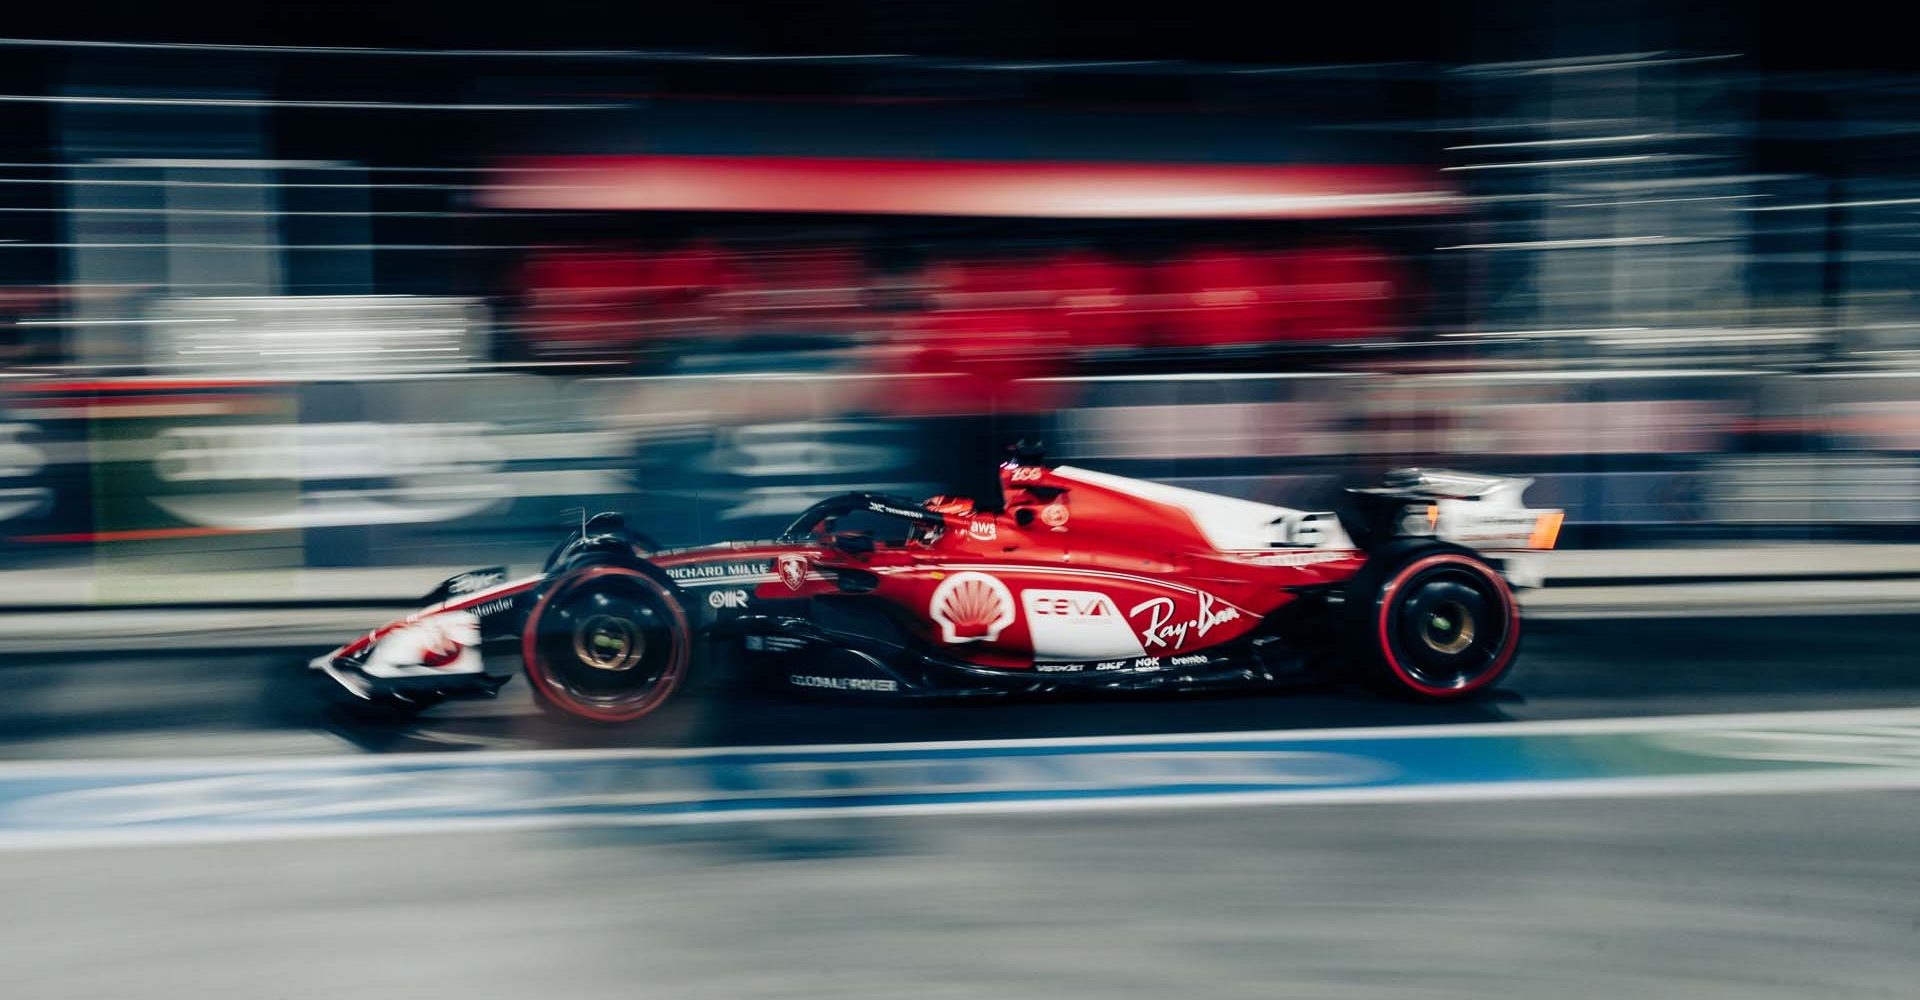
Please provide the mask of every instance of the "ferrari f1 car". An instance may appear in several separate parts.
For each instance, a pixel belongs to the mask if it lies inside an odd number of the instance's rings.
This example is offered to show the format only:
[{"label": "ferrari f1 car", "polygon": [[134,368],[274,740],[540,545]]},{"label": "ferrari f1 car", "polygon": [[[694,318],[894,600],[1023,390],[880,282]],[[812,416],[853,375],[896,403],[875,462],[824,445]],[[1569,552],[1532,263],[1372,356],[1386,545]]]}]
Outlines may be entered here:
[{"label": "ferrari f1 car", "polygon": [[457,697],[491,696],[522,671],[542,708],[605,724],[638,721],[675,695],[692,673],[725,663],[791,692],[879,699],[1268,686],[1351,677],[1391,695],[1434,701],[1467,698],[1495,687],[1513,666],[1520,639],[1520,613],[1510,585],[1538,585],[1541,557],[1555,543],[1563,513],[1523,506],[1524,480],[1427,470],[1391,473],[1383,487],[1346,491],[1338,512],[1291,509],[1060,465],[1028,455],[1000,467],[998,498],[919,501],[869,493],[850,493],[814,504],[777,539],[659,550],[610,513],[587,519],[554,549],[540,573],[513,580],[499,567],[453,576],[427,595],[424,607],[310,662],[357,698],[406,710]]}]

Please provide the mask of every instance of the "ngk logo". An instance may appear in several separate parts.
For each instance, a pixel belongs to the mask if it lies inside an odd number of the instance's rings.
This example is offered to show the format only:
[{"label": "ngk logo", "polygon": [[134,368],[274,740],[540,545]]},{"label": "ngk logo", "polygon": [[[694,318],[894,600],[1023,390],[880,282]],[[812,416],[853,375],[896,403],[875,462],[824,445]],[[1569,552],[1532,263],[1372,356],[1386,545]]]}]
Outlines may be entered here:
[{"label": "ngk logo", "polygon": [[1054,619],[1085,620],[1110,620],[1118,618],[1118,610],[1111,598],[1096,592],[1049,590],[1028,590],[1023,593],[1023,601],[1029,615]]}]

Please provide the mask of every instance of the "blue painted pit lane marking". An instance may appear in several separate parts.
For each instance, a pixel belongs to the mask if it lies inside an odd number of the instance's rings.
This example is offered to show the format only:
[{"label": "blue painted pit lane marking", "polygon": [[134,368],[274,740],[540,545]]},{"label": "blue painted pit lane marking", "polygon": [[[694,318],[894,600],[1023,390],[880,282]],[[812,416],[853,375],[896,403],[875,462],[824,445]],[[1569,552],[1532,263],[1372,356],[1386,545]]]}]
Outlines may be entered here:
[{"label": "blue painted pit lane marking", "polygon": [[1546,795],[1649,794],[1920,787],[1920,709],[1360,730],[896,745],[649,751],[565,751],[317,758],[278,761],[210,760],[0,765],[0,847],[46,847],[600,824],[677,824],[848,815],[969,813],[1356,801],[1529,798]]}]

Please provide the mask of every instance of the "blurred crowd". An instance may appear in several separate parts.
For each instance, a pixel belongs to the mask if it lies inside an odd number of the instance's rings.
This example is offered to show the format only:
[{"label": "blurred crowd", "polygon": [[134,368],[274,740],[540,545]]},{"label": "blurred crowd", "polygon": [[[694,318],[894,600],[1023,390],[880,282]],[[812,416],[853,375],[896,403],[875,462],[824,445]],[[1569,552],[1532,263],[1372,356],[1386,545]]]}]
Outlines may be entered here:
[{"label": "blurred crowd", "polygon": [[[803,349],[851,351],[870,372],[960,371],[997,379],[1061,375],[1095,365],[1227,350],[1243,354],[1376,342],[1407,335],[1406,322],[1418,307],[1409,272],[1381,250],[1353,240],[1298,246],[1214,243],[1181,246],[1150,256],[1086,246],[1057,249],[1015,246],[989,253],[888,253],[854,244],[741,245],[709,240],[652,248],[606,245],[530,251],[500,294],[490,296],[492,351],[472,362],[594,362],[637,373],[664,372],[689,354]],[[99,312],[120,318],[119,329],[89,328],[68,320],[83,289],[60,285],[0,290],[0,365],[55,365],[67,358],[70,338],[86,336],[95,356],[154,361],[148,340],[164,340],[172,304],[156,288],[93,289],[85,295]],[[125,341],[121,350],[100,349],[113,337]]]},{"label": "blurred crowd", "polygon": [[701,241],[654,249],[595,247],[538,252],[523,267],[515,342],[506,349],[525,358],[616,360],[652,368],[688,350],[812,338],[845,344],[910,349],[915,367],[935,366],[1023,375],[1051,374],[1079,356],[1123,355],[1160,349],[1254,348],[1378,339],[1397,334],[1400,312],[1410,300],[1404,274],[1384,252],[1355,242],[1284,248],[1258,244],[1181,246],[1150,257],[1082,246],[1059,249],[1012,247],[991,253],[886,254],[887,248],[842,244],[768,247]]}]

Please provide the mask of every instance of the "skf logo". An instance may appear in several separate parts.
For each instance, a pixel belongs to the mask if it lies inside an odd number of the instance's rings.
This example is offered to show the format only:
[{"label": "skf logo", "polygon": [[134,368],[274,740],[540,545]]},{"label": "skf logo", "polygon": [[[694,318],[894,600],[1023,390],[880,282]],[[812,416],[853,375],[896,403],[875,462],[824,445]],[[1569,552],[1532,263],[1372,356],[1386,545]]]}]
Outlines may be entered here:
[{"label": "skf logo", "polygon": [[711,592],[706,601],[712,609],[728,609],[745,607],[748,602],[748,596],[746,591],[738,589],[719,589]]},{"label": "skf logo", "polygon": [[776,562],[776,570],[781,581],[791,590],[796,592],[803,588],[808,571],[808,562],[805,556],[790,554],[779,556]]},{"label": "skf logo", "polygon": [[994,541],[997,537],[997,528],[993,515],[976,515],[970,520],[968,529],[970,537],[977,541]]},{"label": "skf logo", "polygon": [[940,627],[943,641],[952,644],[982,641],[993,642],[1015,618],[1014,602],[1006,585],[993,576],[975,572],[961,572],[948,577],[934,590],[930,603],[930,616]]}]

